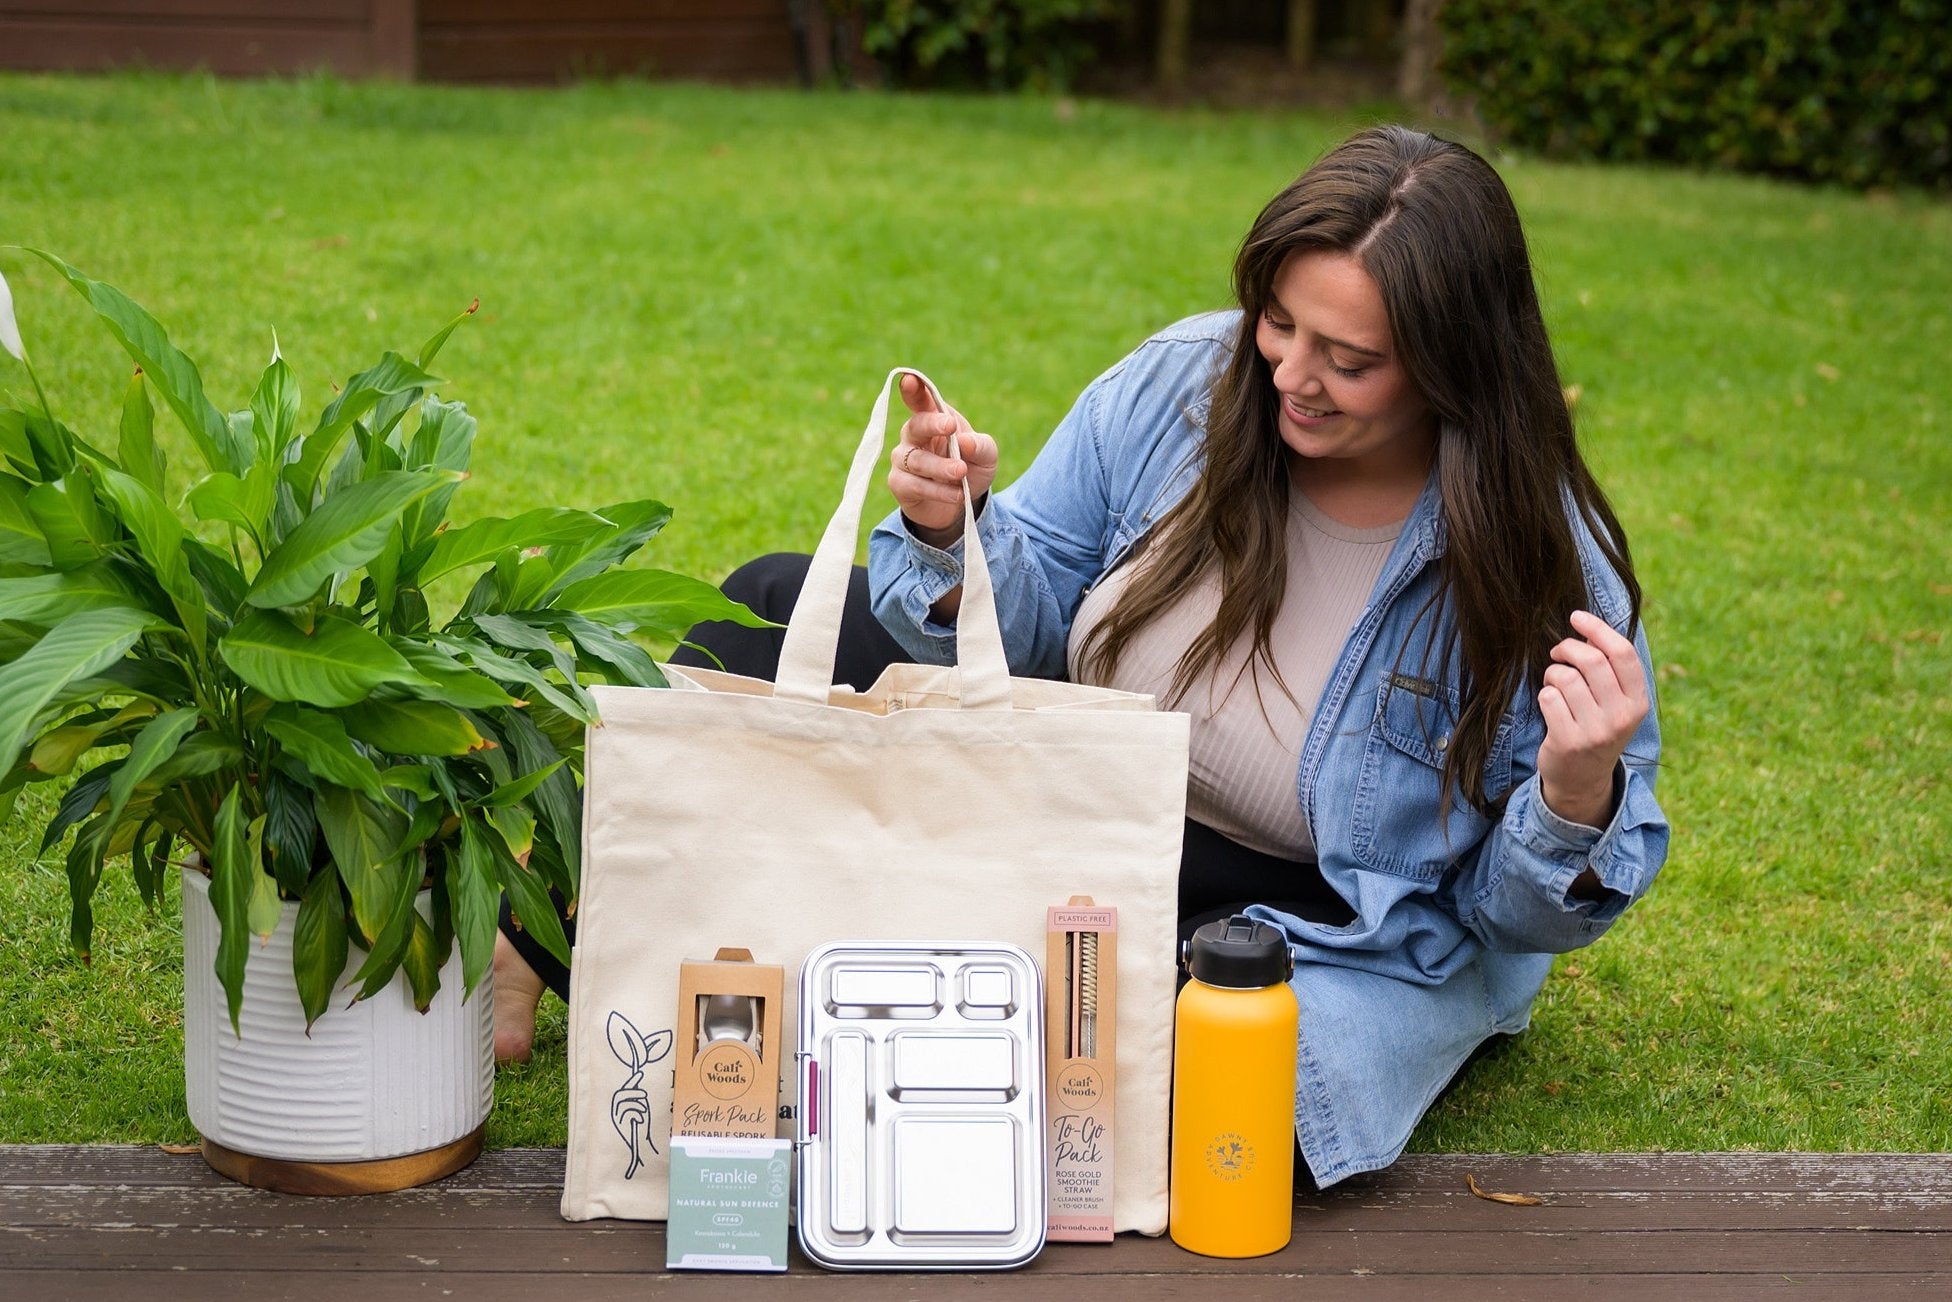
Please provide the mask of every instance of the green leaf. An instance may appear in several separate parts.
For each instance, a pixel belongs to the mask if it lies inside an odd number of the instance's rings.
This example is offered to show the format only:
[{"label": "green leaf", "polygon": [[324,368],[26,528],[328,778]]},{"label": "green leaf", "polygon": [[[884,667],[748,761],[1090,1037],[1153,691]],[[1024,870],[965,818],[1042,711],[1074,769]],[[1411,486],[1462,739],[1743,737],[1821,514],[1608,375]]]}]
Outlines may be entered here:
[{"label": "green leaf", "polygon": [[287,703],[276,706],[263,720],[264,730],[297,755],[315,775],[329,782],[361,792],[377,802],[385,799],[378,770],[371,760],[356,749],[339,718],[304,706]]},{"label": "green leaf", "polygon": [[393,755],[455,756],[483,749],[493,744],[484,739],[464,713],[434,702],[411,700],[368,701],[342,708],[340,714],[349,735]]},{"label": "green leaf", "polygon": [[289,367],[276,353],[262,375],[250,401],[258,462],[281,466],[283,451],[294,435],[300,398],[299,386]]},{"label": "green leaf", "polygon": [[[641,499],[602,507],[598,512],[613,523],[613,530],[584,543],[550,548],[547,555],[554,576],[549,592],[553,594],[577,582],[604,572],[625,560],[667,524],[673,514],[668,506],[653,499]],[[523,604],[534,604],[536,597],[526,593],[522,595]]]},{"label": "green leaf", "polygon": [[0,473],[0,563],[46,566],[53,563],[47,539],[28,505],[29,486],[11,474]]},{"label": "green leaf", "polygon": [[314,807],[340,878],[346,885],[352,901],[354,921],[368,945],[377,936],[386,919],[389,902],[398,894],[399,847],[409,825],[405,816],[349,790],[329,784],[314,790]]},{"label": "green leaf", "polygon": [[130,610],[92,610],[73,615],[40,639],[33,648],[11,663],[0,667],[0,764],[10,765],[17,757],[37,715],[70,682],[92,676],[121,658],[143,633],[155,624],[153,617]]},{"label": "green leaf", "polygon": [[660,570],[646,569],[604,573],[575,583],[559,592],[553,604],[554,609],[570,610],[615,629],[641,628],[676,637],[702,621],[728,621],[752,628],[778,628],[702,580]]},{"label": "green leaf", "polygon": [[553,837],[538,826],[538,832],[533,841],[527,862],[528,869],[537,875],[554,894],[555,898],[573,901],[576,897],[577,883],[571,867]]},{"label": "green leaf", "polygon": [[118,822],[138,786],[174,755],[185,737],[195,728],[200,716],[196,709],[186,708],[163,713],[151,720],[136,737],[122,766],[116,773],[109,789],[110,805],[108,820],[112,825]]},{"label": "green leaf", "polygon": [[[570,962],[569,948],[557,910],[540,878],[518,863],[508,850],[500,835],[488,835],[484,832],[481,837],[487,844],[497,879],[509,897],[511,909],[523,927],[553,956],[566,965]],[[464,817],[462,823],[464,837],[472,819]]]},{"label": "green leaf", "polygon": [[[579,663],[601,674],[607,681],[645,687],[660,688],[668,686],[668,682],[649,653],[626,635],[612,630],[573,612],[550,612],[544,622],[569,637],[579,654]],[[543,618],[543,613],[538,611],[536,618]]]},{"label": "green leaf", "polygon": [[266,810],[265,843],[266,857],[281,889],[289,896],[303,898],[313,874],[318,823],[313,809],[311,791],[280,771],[274,769],[262,775],[262,793]]},{"label": "green leaf", "polygon": [[589,512],[564,508],[538,508],[512,518],[485,518],[435,536],[426,557],[417,568],[418,581],[423,584],[454,569],[489,562],[505,551],[584,541],[613,526],[601,516]]},{"label": "green leaf", "polygon": [[94,813],[105,796],[120,761],[112,761],[84,774],[71,785],[59,803],[54,816],[48,822],[37,854],[44,855],[59,842],[68,830]]},{"label": "green leaf", "polygon": [[382,901],[381,926],[372,937],[368,955],[350,981],[362,984],[356,999],[367,999],[386,987],[402,961],[411,938],[413,921],[417,916],[415,897],[421,878],[418,854],[397,858],[388,866],[385,884],[390,892]]},{"label": "green leaf", "polygon": [[255,611],[235,625],[218,646],[223,659],[245,683],[275,700],[301,702],[328,707],[345,707],[365,699],[381,684],[404,684],[419,688],[432,686],[399,653],[371,631],[338,615],[321,615],[309,636],[278,611]]},{"label": "green leaf", "polygon": [[212,469],[240,471],[249,463],[231,443],[230,429],[220,411],[205,397],[201,377],[195,363],[170,342],[164,329],[151,315],[116,288],[87,277],[54,255],[35,249],[25,249],[51,264],[87,300],[178,416]]},{"label": "green leaf", "polygon": [[511,651],[541,654],[549,659],[566,681],[575,681],[575,665],[573,657],[560,646],[550,631],[519,616],[500,614],[479,614],[471,621],[494,642]]},{"label": "green leaf", "polygon": [[377,364],[354,376],[321,415],[318,427],[304,439],[298,459],[286,468],[286,478],[302,504],[308,502],[320,473],[353,423],[370,411],[383,398],[391,394],[425,390],[439,383],[438,379],[389,350]]},{"label": "green leaf", "polygon": [[492,680],[424,642],[408,637],[387,637],[387,641],[432,686],[426,687],[405,686],[407,693],[420,699],[443,702],[462,709],[488,709],[513,707],[519,703]]},{"label": "green leaf", "polygon": [[219,772],[242,764],[245,755],[235,740],[210,730],[193,733],[179,744],[174,753],[150,774],[146,785],[158,790]]},{"label": "green leaf", "polygon": [[423,801],[435,800],[436,792],[431,776],[432,771],[428,766],[415,764],[399,764],[384,770],[380,776],[383,787],[410,793]]},{"label": "green leaf", "polygon": [[154,911],[175,838],[166,829],[145,848],[139,835],[137,849],[132,858],[132,868],[139,891],[146,907]]},{"label": "green leaf", "polygon": [[193,574],[208,595],[211,604],[223,612],[234,612],[243,605],[247,585],[243,575],[229,556],[199,539],[191,537],[186,540],[185,555]]},{"label": "green leaf", "polygon": [[391,472],[351,486],[328,498],[283,540],[266,559],[246,599],[261,608],[295,605],[307,600],[330,575],[365,564],[383,547],[399,513],[410,503],[461,477],[458,472],[432,470]]},{"label": "green leaf", "polygon": [[496,681],[525,687],[563,712],[586,724],[595,721],[594,705],[581,688],[573,684],[558,685],[550,682],[542,671],[525,661],[502,656],[479,644],[443,638],[439,644],[452,654],[458,654]]},{"label": "green leaf", "polygon": [[573,889],[580,876],[580,851],[582,840],[582,801],[574,774],[569,767],[554,767],[563,754],[526,711],[502,716],[503,735],[516,765],[526,772],[547,766],[554,769],[552,776],[534,793],[529,806],[538,814],[554,841],[563,848],[567,878]]},{"label": "green leaf", "polygon": [[153,408],[149,400],[143,370],[137,367],[125,392],[119,427],[118,458],[123,469],[160,496],[165,496],[166,457],[153,439]]},{"label": "green leaf", "polygon": [[479,310],[480,302],[478,297],[471,302],[469,307],[459,314],[425,343],[417,355],[417,365],[424,368],[431,364],[434,358],[457,327],[472,317]]},{"label": "green leaf", "polygon": [[524,775],[495,789],[476,803],[483,808],[495,808],[520,804],[567,763],[565,759],[558,759],[552,764]]},{"label": "green leaf", "polygon": [[29,753],[27,764],[35,773],[50,777],[66,776],[81,756],[95,747],[98,738],[106,723],[93,726],[66,725],[44,733],[38,738]]},{"label": "green leaf", "polygon": [[499,806],[485,808],[484,812],[488,822],[498,831],[509,851],[520,863],[527,860],[533,847],[536,821],[533,815],[521,807]]},{"label": "green leaf", "polygon": [[[73,473],[81,461],[85,445],[70,427],[41,411],[24,412],[24,426],[32,460],[42,479],[50,481],[58,480]],[[104,460],[98,455],[93,459],[98,463]]]},{"label": "green leaf", "polygon": [[416,1010],[425,1014],[440,987],[439,972],[448,955],[434,929],[417,910],[412,913],[410,936],[401,960],[401,968],[407,975]]},{"label": "green leaf", "polygon": [[472,994],[492,965],[498,921],[500,897],[492,854],[484,830],[475,819],[462,819],[459,853],[449,855],[446,873],[457,938],[462,954],[464,997]]},{"label": "green leaf", "polygon": [[226,472],[212,473],[193,487],[187,497],[197,519],[236,525],[263,548],[270,547],[270,517],[274,505],[277,482],[275,464],[260,460],[241,478]]},{"label": "green leaf", "polygon": [[38,475],[38,467],[27,429],[29,413],[17,407],[0,407],[0,455],[12,464],[13,469],[23,475]]},{"label": "green leaf", "polygon": [[346,912],[339,876],[329,863],[317,869],[304,889],[294,931],[292,963],[294,975],[309,1031],[312,1024],[329,1009],[331,997],[346,966],[349,948]]},{"label": "green leaf", "polygon": [[99,884],[111,829],[106,820],[98,818],[89,822],[76,837],[66,857],[66,866],[69,883],[71,942],[78,955],[87,963],[91,958],[93,918],[92,899]]},{"label": "green leaf", "polygon": [[393,612],[399,590],[399,573],[404,545],[400,528],[396,526],[388,531],[384,544],[367,566],[376,624],[381,628],[392,627]]},{"label": "green leaf", "polygon": [[0,578],[0,620],[15,620],[49,627],[72,615],[91,610],[141,608],[142,598],[106,564],[98,563],[77,569],[15,578]]},{"label": "green leaf", "polygon": [[282,907],[276,878],[262,870],[265,816],[260,815],[250,823],[247,834],[248,860],[254,867],[253,878],[254,887],[247,910],[249,931],[262,941],[267,940],[279,923]]},{"label": "green leaf", "polygon": [[[470,464],[477,423],[461,403],[442,403],[430,397],[420,405],[420,423],[405,458],[411,466],[430,466],[466,474]],[[402,535],[407,546],[417,552],[444,522],[457,485],[449,485],[409,507],[402,517]]]},{"label": "green leaf", "polygon": [[240,1017],[248,943],[250,902],[256,890],[256,878],[262,876],[260,865],[251,861],[241,784],[232,786],[217,812],[212,847],[210,900],[219,918],[220,936],[215,965],[217,975],[226,993],[229,1014],[234,1032],[241,1035]]},{"label": "green leaf", "polygon": [[53,566],[63,570],[81,568],[103,558],[111,541],[93,498],[93,489],[85,473],[78,467],[70,476],[59,481],[36,484],[25,493],[26,508],[38,532],[44,538]]},{"label": "green leaf", "polygon": [[155,492],[133,477],[111,468],[103,472],[104,488],[116,504],[124,526],[130,530],[159,584],[169,597],[199,656],[204,652],[207,635],[207,610],[205,594],[191,571],[184,552],[185,531],[177,517]]}]

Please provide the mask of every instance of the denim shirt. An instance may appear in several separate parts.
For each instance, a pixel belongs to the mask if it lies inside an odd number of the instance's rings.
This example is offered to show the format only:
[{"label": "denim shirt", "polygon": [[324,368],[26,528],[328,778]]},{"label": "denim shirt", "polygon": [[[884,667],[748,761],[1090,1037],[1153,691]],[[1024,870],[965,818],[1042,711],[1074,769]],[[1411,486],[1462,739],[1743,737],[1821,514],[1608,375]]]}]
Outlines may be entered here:
[{"label": "denim shirt", "polygon": [[[1297,959],[1293,985],[1299,1000],[1296,1135],[1315,1179],[1324,1186],[1396,1160],[1421,1116],[1479,1044],[1493,1034],[1522,1031],[1555,954],[1592,943],[1649,887],[1665,858],[1669,829],[1653,793],[1660,732],[1651,706],[1615,774],[1616,810],[1604,829],[1562,820],[1541,799],[1535,759],[1546,729],[1532,692],[1521,690],[1508,707],[1485,769],[1486,794],[1508,793],[1498,818],[1440,798],[1440,770],[1459,699],[1456,663],[1434,664],[1451,616],[1416,618],[1436,585],[1445,536],[1433,470],[1323,688],[1296,773],[1295,792],[1314,837],[1322,874],[1357,914],[1347,926],[1325,926],[1258,905],[1250,912],[1285,931]],[[1069,627],[1083,597],[1188,490],[1197,474],[1208,393],[1235,340],[1240,314],[1230,311],[1190,318],[1152,338],[1090,385],[1021,478],[992,497],[977,522],[989,559],[1007,657],[1018,675],[1062,677]],[[925,663],[952,663],[955,630],[929,621],[928,608],[961,582],[961,546],[931,548],[908,534],[897,511],[875,529],[869,547],[875,614],[909,652]],[[1624,634],[1631,612],[1625,588],[1574,516],[1593,611]],[[1572,881],[1590,867],[1603,887],[1596,900],[1570,897]],[[1651,692],[1653,672],[1643,633],[1632,635]]]}]

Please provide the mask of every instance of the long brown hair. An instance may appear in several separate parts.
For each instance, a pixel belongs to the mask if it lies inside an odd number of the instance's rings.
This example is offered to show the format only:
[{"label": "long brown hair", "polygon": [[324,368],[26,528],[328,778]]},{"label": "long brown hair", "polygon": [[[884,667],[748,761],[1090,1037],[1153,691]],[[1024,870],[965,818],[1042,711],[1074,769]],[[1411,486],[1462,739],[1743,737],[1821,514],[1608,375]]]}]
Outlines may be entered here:
[{"label": "long brown hair", "polygon": [[1283,263],[1300,250],[1354,255],[1379,288],[1390,322],[1393,351],[1438,421],[1437,472],[1446,542],[1434,594],[1417,619],[1455,612],[1451,630],[1433,651],[1438,665],[1457,662],[1461,706],[1444,759],[1443,788],[1487,812],[1507,794],[1484,790],[1484,772],[1504,711],[1521,690],[1539,683],[1554,644],[1569,634],[1569,613],[1591,602],[1567,505],[1578,513],[1630,595],[1632,626],[1639,621],[1641,596],[1622,528],[1579,452],[1541,312],[1518,214],[1502,179],[1482,158],[1459,144],[1396,125],[1364,130],[1329,153],[1267,204],[1246,236],[1234,265],[1234,288],[1243,313],[1229,363],[1214,385],[1204,431],[1202,472],[1187,497],[1161,520],[1145,547],[1153,553],[1088,640],[1083,657],[1099,680],[1108,679],[1137,631],[1168,609],[1203,575],[1218,572],[1222,591],[1218,611],[1179,661],[1169,696],[1176,701],[1251,629],[1253,663],[1273,664],[1268,638],[1286,587],[1286,524],[1290,488],[1271,369],[1256,344],[1257,326]]}]

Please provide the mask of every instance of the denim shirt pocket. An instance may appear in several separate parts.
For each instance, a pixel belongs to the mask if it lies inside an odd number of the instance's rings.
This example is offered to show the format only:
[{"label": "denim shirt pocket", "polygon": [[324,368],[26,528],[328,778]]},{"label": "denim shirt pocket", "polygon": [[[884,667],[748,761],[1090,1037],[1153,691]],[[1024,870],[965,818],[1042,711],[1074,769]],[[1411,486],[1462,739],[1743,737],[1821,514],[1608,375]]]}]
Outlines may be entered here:
[{"label": "denim shirt pocket", "polygon": [[[1454,686],[1390,671],[1380,686],[1374,718],[1365,744],[1352,812],[1353,847],[1358,862],[1369,869],[1435,884],[1449,868],[1480,844],[1491,822],[1454,792],[1447,810],[1443,810],[1442,769],[1459,709],[1459,696]],[[1512,721],[1508,715],[1501,724],[1485,768],[1484,789],[1495,798],[1509,788],[1512,768]]]}]

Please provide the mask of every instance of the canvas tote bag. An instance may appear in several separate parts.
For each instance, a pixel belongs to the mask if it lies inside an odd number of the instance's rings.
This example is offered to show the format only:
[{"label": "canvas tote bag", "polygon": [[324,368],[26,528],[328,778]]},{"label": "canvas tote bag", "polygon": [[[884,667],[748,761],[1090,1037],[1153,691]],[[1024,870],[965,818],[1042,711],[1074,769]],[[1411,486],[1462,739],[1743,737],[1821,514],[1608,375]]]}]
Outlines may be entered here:
[{"label": "canvas tote bag", "polygon": [[[588,731],[584,852],[570,995],[568,1148],[562,1216],[664,1219],[674,1060],[679,964],[733,945],[786,968],[785,1035],[796,1039],[798,970],[810,949],[833,940],[1007,941],[1043,956],[1047,908],[1080,893],[1118,909],[1114,1227],[1156,1234],[1166,1229],[1170,1068],[1188,732],[1187,716],[1156,711],[1151,696],[1008,675],[985,558],[965,492],[966,577],[959,615],[959,666],[893,665],[867,693],[831,685],[841,614],[865,499],[881,462],[895,371],[885,380],[788,628],[777,684],[712,671],[669,668],[673,689],[593,688],[602,721]],[[791,1042],[781,1056],[782,1134],[791,1135],[799,1074]]]}]

